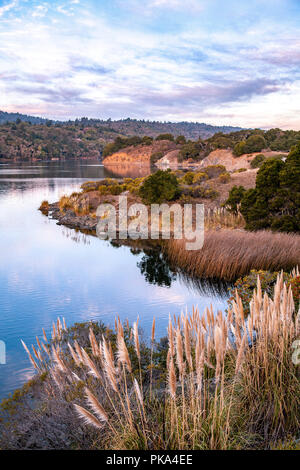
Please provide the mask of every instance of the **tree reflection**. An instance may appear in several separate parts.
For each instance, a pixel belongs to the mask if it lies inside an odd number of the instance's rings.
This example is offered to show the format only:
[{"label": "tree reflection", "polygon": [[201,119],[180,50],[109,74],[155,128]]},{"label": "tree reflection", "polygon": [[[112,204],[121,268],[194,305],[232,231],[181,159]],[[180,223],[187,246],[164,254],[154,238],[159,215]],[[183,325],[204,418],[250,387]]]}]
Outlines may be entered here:
[{"label": "tree reflection", "polygon": [[164,256],[162,252],[158,250],[149,250],[145,249],[144,254],[140,262],[137,263],[137,265],[144,276],[147,282],[151,284],[156,284],[160,286],[170,287],[172,282],[172,281],[176,280],[176,275],[170,268],[167,261]]}]

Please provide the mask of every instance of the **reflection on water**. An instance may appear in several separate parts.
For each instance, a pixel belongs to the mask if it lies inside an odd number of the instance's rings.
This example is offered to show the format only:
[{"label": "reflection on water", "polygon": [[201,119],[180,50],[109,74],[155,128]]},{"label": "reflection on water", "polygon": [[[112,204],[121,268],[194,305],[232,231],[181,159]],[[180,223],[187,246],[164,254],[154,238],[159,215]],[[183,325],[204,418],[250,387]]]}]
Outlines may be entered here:
[{"label": "reflection on water", "polygon": [[137,264],[141,272],[144,276],[147,282],[151,284],[156,284],[160,286],[165,286],[170,288],[172,281],[176,280],[176,273],[172,272],[166,259],[163,253],[158,250],[145,250],[141,260]]},{"label": "reflection on water", "polygon": [[[0,398],[20,385],[34,374],[20,343],[21,338],[29,345],[35,342],[35,335],[40,336],[42,328],[50,333],[52,323],[58,316],[65,317],[67,324],[72,325],[75,321],[101,320],[113,327],[115,314],[132,322],[140,315],[140,323],[145,332],[150,331],[153,315],[157,320],[157,335],[165,335],[169,313],[176,314],[187,307],[189,311],[196,304],[202,312],[211,303],[215,310],[226,308],[226,291],[222,297],[212,288],[203,289],[171,270],[166,261],[158,251],[152,251],[149,247],[119,246],[57,225],[55,221],[43,216],[37,209],[43,199],[53,202],[61,196],[77,190],[84,181],[111,176],[108,170],[95,162],[55,162],[39,164],[0,165],[0,229],[1,251],[0,276],[0,339],[6,342],[7,356],[7,365],[0,365]],[[128,169],[127,176],[133,176]]]},{"label": "reflection on water", "polygon": [[120,164],[107,164],[107,162],[104,166],[105,170],[110,172],[112,177],[118,178],[127,177],[135,178],[147,176],[152,172],[153,168],[146,164],[130,164],[126,163]]}]

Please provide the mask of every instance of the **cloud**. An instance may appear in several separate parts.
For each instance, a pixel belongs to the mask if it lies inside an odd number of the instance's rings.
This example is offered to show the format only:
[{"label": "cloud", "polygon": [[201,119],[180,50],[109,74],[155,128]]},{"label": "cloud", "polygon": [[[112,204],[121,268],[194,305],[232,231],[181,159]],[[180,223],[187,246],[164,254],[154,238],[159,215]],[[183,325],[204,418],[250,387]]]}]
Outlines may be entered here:
[{"label": "cloud", "polygon": [[32,14],[33,17],[38,17],[40,18],[45,17],[48,11],[48,6],[44,5],[37,5],[34,10]]},{"label": "cloud", "polygon": [[228,83],[210,84],[200,85],[188,87],[184,86],[177,87],[168,91],[154,91],[142,89],[135,89],[131,90],[131,100],[137,104],[154,107],[166,107],[171,108],[184,106],[188,109],[190,106],[201,107],[202,110],[212,105],[221,105],[227,103],[249,100],[258,95],[259,96],[277,92],[285,86],[285,82],[261,78],[261,79],[237,81]]},{"label": "cloud", "polygon": [[[33,2],[18,2],[19,7],[9,13],[9,20],[2,18],[0,34],[0,94],[7,109],[38,110],[47,117],[71,117],[84,115],[98,117],[130,117],[169,120],[203,120],[214,115],[216,123],[236,124],[246,126],[258,119],[265,126],[271,115],[282,121],[287,115],[299,116],[297,110],[300,94],[300,81],[299,27],[300,9],[289,14],[282,1],[278,0],[270,15],[265,14],[271,9],[267,1],[262,1],[260,15],[250,5],[233,0],[228,0],[225,8],[222,0],[149,0],[146,4],[136,0],[111,0],[75,2],[64,0]],[[0,9],[7,7],[18,3],[11,2]]]},{"label": "cloud", "polygon": [[18,1],[17,3],[17,1],[12,1],[12,2],[5,5],[1,7],[0,8],[0,17],[4,15],[7,12],[11,10],[16,6],[17,6]]},{"label": "cloud", "polygon": [[87,64],[81,63],[83,64],[78,63],[77,65],[72,65],[71,67],[74,72],[87,72],[91,74],[100,75],[108,74],[111,70],[100,65],[95,63],[85,63]]},{"label": "cloud", "polygon": [[20,93],[24,96],[28,95],[32,97],[36,95],[41,99],[46,102],[60,104],[70,104],[74,105],[82,103],[89,103],[92,101],[88,98],[83,96],[86,90],[72,88],[72,89],[65,87],[56,88],[56,89],[45,86],[18,86],[13,87],[13,91]]}]

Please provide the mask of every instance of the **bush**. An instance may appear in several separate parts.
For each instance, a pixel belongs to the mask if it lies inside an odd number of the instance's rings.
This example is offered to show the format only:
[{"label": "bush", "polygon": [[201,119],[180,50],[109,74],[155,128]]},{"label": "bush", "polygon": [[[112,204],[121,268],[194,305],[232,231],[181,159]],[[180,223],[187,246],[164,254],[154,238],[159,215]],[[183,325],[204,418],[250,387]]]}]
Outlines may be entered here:
[{"label": "bush", "polygon": [[238,209],[246,190],[243,186],[238,186],[234,185],[230,190],[228,199],[225,201],[224,205],[227,209],[228,210],[233,213],[236,214],[238,213]]},{"label": "bush", "polygon": [[233,173],[239,173],[247,171],[247,169],[245,168],[240,168],[238,169],[233,171]]},{"label": "bush", "polygon": [[261,165],[264,160],[265,162],[266,157],[262,154],[257,154],[251,162],[250,164],[251,168],[259,168]]},{"label": "bush", "polygon": [[170,133],[164,133],[166,134],[161,134],[156,137],[155,140],[157,141],[161,140],[165,140],[174,141],[174,136]]},{"label": "bush", "polygon": [[248,153],[259,152],[264,148],[266,148],[267,144],[266,141],[263,136],[259,134],[254,134],[256,135],[251,135],[246,141],[244,149],[244,153]]},{"label": "bush", "polygon": [[176,138],[175,143],[178,144],[184,144],[186,143],[186,139],[184,135],[180,135]]},{"label": "bush", "polygon": [[189,171],[181,178],[181,182],[184,184],[190,185],[193,184],[194,180],[194,178],[195,174],[191,171]]},{"label": "bush", "polygon": [[203,172],[198,172],[200,173],[195,173],[194,176],[193,183],[197,183],[197,184],[201,183],[206,180],[208,179],[208,177],[207,173]]},{"label": "bush", "polygon": [[246,143],[244,141],[240,141],[242,142],[239,142],[234,146],[233,153],[236,156],[240,156],[245,153],[245,147]]},{"label": "bush", "polygon": [[[236,291],[241,298],[245,314],[249,314],[250,310],[250,301],[254,293],[254,291],[257,287],[257,281],[258,275],[261,283],[262,294],[266,293],[269,297],[273,297],[274,293],[274,289],[277,280],[278,272],[273,272],[261,270],[251,270],[250,274],[244,277],[240,278],[235,282],[233,287],[229,290],[230,296],[228,302],[231,309],[232,307],[232,303],[236,297]],[[283,278],[287,285],[294,279],[289,273],[283,273]],[[298,295],[299,298],[299,292]]]},{"label": "bush", "polygon": [[229,182],[230,182],[231,178],[230,174],[227,171],[226,173],[222,173],[219,177],[218,179],[220,183],[225,184]]},{"label": "bush", "polygon": [[179,153],[178,157],[178,161],[181,161],[189,159],[196,160],[200,160],[204,158],[205,156],[205,146],[206,145],[199,141],[197,142],[189,142],[182,146],[182,148]]},{"label": "bush", "polygon": [[150,159],[150,163],[153,164],[157,162],[157,161],[163,157],[163,152],[159,151],[160,152],[155,152],[151,155]]},{"label": "bush", "polygon": [[[212,188],[198,185],[198,186],[187,188],[186,187],[182,189],[182,195],[186,198],[198,198],[211,199],[215,199],[219,196],[219,192]],[[183,197],[182,202],[185,202]],[[189,201],[185,201],[188,202],[192,202],[190,199]]]},{"label": "bush", "polygon": [[256,181],[256,187],[245,192],[241,201],[241,212],[245,219],[246,223],[246,228],[250,230],[257,230],[263,228],[270,228],[275,231],[290,232],[300,232],[300,142],[297,146],[293,147],[285,162],[280,160],[271,158],[265,161],[260,168],[257,174]]},{"label": "bush", "polygon": [[147,177],[143,182],[139,190],[139,194],[144,202],[148,204],[157,203],[161,203],[164,201],[168,201],[176,199],[180,193],[178,180],[176,176],[169,170],[164,171],[159,169],[157,172]]}]

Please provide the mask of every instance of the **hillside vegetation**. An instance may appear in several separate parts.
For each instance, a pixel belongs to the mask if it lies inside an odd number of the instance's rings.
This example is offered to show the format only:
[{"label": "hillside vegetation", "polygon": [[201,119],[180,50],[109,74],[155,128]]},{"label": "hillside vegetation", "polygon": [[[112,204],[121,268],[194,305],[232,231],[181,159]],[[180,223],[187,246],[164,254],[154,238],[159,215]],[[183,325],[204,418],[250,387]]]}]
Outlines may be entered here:
[{"label": "hillside vegetation", "polygon": [[96,158],[100,158],[102,149],[107,142],[115,138],[118,134],[112,130],[97,126],[76,125],[73,123],[63,124],[47,122],[47,124],[32,124],[28,122],[17,121],[0,125],[0,161],[29,161],[40,160],[44,161],[53,159],[66,160],[73,159]]},{"label": "hillside vegetation", "polygon": [[[300,131],[283,131],[279,129],[273,129],[266,131],[258,129],[252,130],[242,130],[225,134],[220,132],[204,140],[201,138],[195,141],[187,140],[184,135],[175,137],[171,134],[161,134],[154,139],[149,136],[140,137],[136,136],[131,138],[116,138],[114,142],[107,145],[102,152],[105,158],[112,156],[105,162],[109,162],[126,160],[126,155],[130,156],[132,161],[141,161],[140,155],[147,153],[149,157],[148,161],[155,163],[164,157],[176,158],[177,162],[180,163],[187,161],[196,163],[204,159],[213,151],[223,149],[230,150],[231,154],[237,158],[244,154],[277,152],[288,152],[292,146],[297,144],[300,140]],[[164,149],[157,149],[157,141],[173,143]],[[261,153],[257,166],[265,159],[265,155]]]},{"label": "hillside vegetation", "polygon": [[228,126],[213,126],[202,123],[183,122],[175,123],[127,119],[115,121],[83,118],[65,122],[47,120],[15,113],[7,113],[0,111],[0,161],[29,161],[58,159],[60,160],[107,157],[121,151],[126,155],[134,150],[131,161],[139,161],[140,154],[145,154],[145,160],[154,163],[172,151],[179,163],[185,161],[199,162],[216,149],[229,149],[236,158],[244,154],[271,151],[288,152],[293,145],[300,141],[300,131],[273,129],[266,131],[258,129],[247,130]]},{"label": "hillside vegetation", "polygon": [[226,204],[231,211],[235,212],[239,209],[244,217],[246,222],[246,228],[250,230],[271,229],[275,231],[290,232],[300,232],[300,142],[292,148],[285,162],[279,159],[273,158],[263,162],[257,174],[256,183],[255,188],[246,190],[243,186],[234,186],[231,190]]}]

